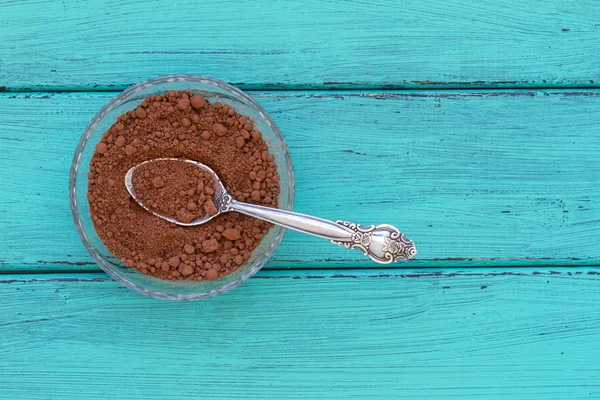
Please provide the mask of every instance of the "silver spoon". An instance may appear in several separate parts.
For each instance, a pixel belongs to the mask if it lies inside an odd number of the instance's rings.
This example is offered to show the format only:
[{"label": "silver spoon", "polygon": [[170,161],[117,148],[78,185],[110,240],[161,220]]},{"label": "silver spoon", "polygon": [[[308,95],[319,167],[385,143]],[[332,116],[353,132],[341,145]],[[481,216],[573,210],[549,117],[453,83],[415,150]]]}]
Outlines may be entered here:
[{"label": "silver spoon", "polygon": [[[407,238],[395,227],[387,224],[364,226],[339,220],[334,222],[303,214],[236,201],[227,191],[216,173],[206,165],[192,160],[172,158],[159,158],[143,162],[130,169],[125,176],[125,185],[128,191],[141,207],[153,214],[172,223],[184,226],[196,226],[204,223],[224,212],[234,211],[304,233],[328,239],[333,243],[351,249],[358,249],[376,262],[385,264],[412,258],[417,253],[413,242]],[[155,161],[177,161],[190,163],[211,174],[215,184],[213,199],[218,211],[215,215],[206,215],[201,218],[197,218],[186,224],[176,219],[159,214],[147,206],[136,196],[136,192],[132,182],[133,174],[136,168]]]}]

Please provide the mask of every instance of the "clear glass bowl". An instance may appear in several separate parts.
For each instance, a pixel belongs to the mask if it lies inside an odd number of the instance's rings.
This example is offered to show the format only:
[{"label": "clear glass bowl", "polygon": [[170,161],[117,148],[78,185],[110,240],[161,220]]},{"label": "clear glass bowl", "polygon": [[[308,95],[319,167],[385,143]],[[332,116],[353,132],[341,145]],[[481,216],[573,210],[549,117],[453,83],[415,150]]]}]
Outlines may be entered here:
[{"label": "clear glass bowl", "polygon": [[265,236],[248,261],[234,273],[213,281],[168,281],[145,275],[134,269],[127,267],[108,251],[94,229],[87,198],[88,179],[87,175],[96,144],[101,140],[103,133],[115,123],[118,116],[137,107],[148,96],[167,92],[173,90],[188,90],[206,97],[211,103],[217,101],[235,108],[240,114],[248,116],[255,121],[256,129],[263,133],[263,138],[274,156],[280,178],[281,191],[278,199],[280,208],[290,211],[293,207],[294,195],[294,177],[292,163],[288,148],[280,131],[270,116],[258,103],[238,89],[221,81],[207,77],[190,75],[171,75],[152,79],[138,84],[122,92],[102,108],[86,128],[78,144],[71,167],[69,184],[70,204],[75,225],[84,245],[98,265],[112,277],[126,286],[142,294],[157,298],[182,301],[199,300],[229,291],[245,281],[257,272],[272,255],[282,240],[285,230],[277,225]]}]

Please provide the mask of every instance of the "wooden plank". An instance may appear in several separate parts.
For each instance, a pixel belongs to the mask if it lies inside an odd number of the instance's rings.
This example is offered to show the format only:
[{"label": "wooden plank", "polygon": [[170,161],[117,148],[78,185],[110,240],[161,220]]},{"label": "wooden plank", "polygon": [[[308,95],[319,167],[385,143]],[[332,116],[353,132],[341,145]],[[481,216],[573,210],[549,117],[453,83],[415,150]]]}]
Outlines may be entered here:
[{"label": "wooden plank", "polygon": [[600,351],[594,344],[600,340],[599,270],[571,269],[558,272],[529,270],[493,271],[483,269],[478,273],[454,271],[435,273],[412,271],[392,276],[385,271],[304,271],[266,271],[228,294],[201,302],[181,303],[154,300],[125,289],[102,274],[0,276],[0,399],[141,399],[154,398],[177,399],[326,399],[458,398],[481,399],[588,399],[600,396]]},{"label": "wooden plank", "polygon": [[[272,114],[288,141],[294,162],[296,177],[296,210],[332,219],[342,219],[364,223],[392,223],[414,240],[419,250],[417,259],[402,266],[563,265],[596,265],[600,263],[600,174],[597,167],[600,155],[600,91],[488,92],[469,91],[423,92],[367,92],[271,92],[253,93]],[[71,221],[67,190],[69,166],[78,138],[93,115],[113,94],[39,94],[0,95],[0,183],[0,266],[1,270],[95,268],[79,241]],[[268,268],[374,267],[358,252],[336,247],[323,240],[289,232]]]},{"label": "wooden plank", "polygon": [[399,2],[381,0],[353,2],[338,0],[329,2],[288,0],[274,2],[170,1],[27,0],[0,2],[0,85],[11,90],[94,90],[119,89],[154,76],[176,73],[191,73],[213,76],[249,89],[348,88],[373,88],[562,86],[594,86],[600,84],[600,3],[594,0],[539,1],[503,0],[455,0],[444,2],[433,0],[410,0]]}]

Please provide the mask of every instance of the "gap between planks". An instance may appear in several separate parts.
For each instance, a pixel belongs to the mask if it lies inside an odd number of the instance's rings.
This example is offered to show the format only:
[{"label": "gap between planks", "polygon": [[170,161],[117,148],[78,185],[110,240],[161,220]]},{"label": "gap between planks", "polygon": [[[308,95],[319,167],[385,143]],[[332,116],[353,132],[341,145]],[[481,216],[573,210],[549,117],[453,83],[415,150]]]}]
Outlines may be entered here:
[{"label": "gap between planks", "polygon": [[[529,84],[525,81],[521,82],[493,82],[485,84],[480,84],[476,82],[430,82],[417,82],[394,84],[372,85],[354,84],[350,82],[327,82],[323,85],[289,85],[281,83],[272,85],[248,84],[241,82],[225,82],[247,92],[273,92],[296,91],[306,92],[317,91],[373,91],[377,92],[396,91],[467,91],[474,90],[497,91],[550,90],[583,90],[600,89],[600,84],[595,83],[572,85],[563,85],[559,83],[547,84]],[[97,85],[74,87],[48,86],[40,85],[36,87],[9,88],[5,86],[0,86],[0,93],[17,93],[21,94],[34,93],[119,93],[141,82],[136,82],[123,85]]]},{"label": "gap between planks", "polygon": [[[306,268],[296,270],[290,269],[275,269],[261,270],[250,279],[311,279],[344,278],[399,278],[403,279],[436,277],[441,278],[450,278],[462,276],[479,277],[520,276],[563,276],[567,277],[586,276],[594,277],[600,275],[600,266],[588,266],[590,267],[548,268],[514,267],[497,267],[491,268],[487,267],[458,269],[441,269],[437,270],[396,268],[392,269],[344,268],[312,269]],[[0,284],[16,282],[34,282],[39,280],[28,277],[39,275],[45,277],[43,281],[96,281],[101,282],[114,280],[102,271],[86,270],[48,270],[36,271],[26,270],[24,271],[0,271]],[[62,276],[66,274],[75,275],[82,278],[54,278],[51,276]]]}]

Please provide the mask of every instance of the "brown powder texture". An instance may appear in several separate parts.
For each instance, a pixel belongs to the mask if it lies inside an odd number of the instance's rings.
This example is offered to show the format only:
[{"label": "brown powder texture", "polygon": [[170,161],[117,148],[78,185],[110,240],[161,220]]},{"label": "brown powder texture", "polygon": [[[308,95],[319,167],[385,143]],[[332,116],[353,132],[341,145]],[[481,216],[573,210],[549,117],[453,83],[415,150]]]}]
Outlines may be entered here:
[{"label": "brown powder texture", "polygon": [[136,168],[131,179],[136,192],[136,196],[147,207],[161,215],[173,218],[185,223],[189,223],[196,218],[201,218],[208,214],[213,217],[218,211],[213,200],[215,189],[215,183],[210,174],[197,166],[188,162],[169,160],[158,160],[149,163],[143,164]]},{"label": "brown powder texture", "polygon": [[[280,191],[279,180],[273,155],[269,152],[260,132],[254,130],[252,121],[227,105],[217,103],[211,104],[201,97],[185,91],[150,96],[135,109],[120,116],[115,124],[105,133],[92,158],[89,175],[88,200],[96,232],[109,250],[129,267],[162,279],[211,280],[229,274],[245,263],[271,227],[268,223],[233,212],[221,214],[201,226],[185,227],[168,222],[146,211],[131,198],[125,187],[124,178],[128,170],[142,162],[157,158],[178,158],[195,160],[207,165],[218,174],[226,188],[237,200],[277,208],[277,197]],[[170,182],[174,184],[172,191],[181,201],[156,202],[156,209],[165,208],[170,213],[179,211],[182,218],[190,218],[181,212],[184,202],[186,211],[191,214],[195,211],[187,208],[192,201],[204,208],[207,201],[202,202],[198,187],[200,181],[204,182],[204,195],[208,199],[204,178],[196,175],[196,190],[191,194],[192,186],[187,184],[188,171],[179,171],[187,177],[171,179],[169,173],[163,171],[155,176],[149,171],[149,176],[142,176],[143,180],[151,183],[156,178],[161,178],[165,186]]]}]

